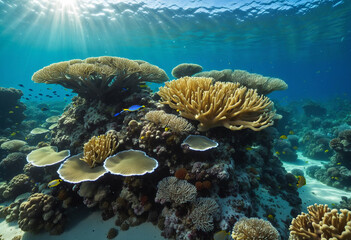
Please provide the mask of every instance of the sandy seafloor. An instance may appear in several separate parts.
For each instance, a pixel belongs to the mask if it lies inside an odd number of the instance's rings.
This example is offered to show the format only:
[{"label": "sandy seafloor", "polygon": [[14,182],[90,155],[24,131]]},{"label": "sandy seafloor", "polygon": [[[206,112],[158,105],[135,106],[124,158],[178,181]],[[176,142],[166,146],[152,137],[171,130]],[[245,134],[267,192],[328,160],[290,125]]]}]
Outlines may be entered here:
[{"label": "sandy seafloor", "polygon": [[[25,233],[18,228],[16,222],[7,223],[4,218],[0,220],[0,233],[5,240],[11,240],[14,236],[23,235],[22,240],[44,240],[48,239],[53,240],[88,240],[105,239],[110,228],[114,228],[118,229],[118,236],[113,239],[128,240],[140,239],[149,240],[159,240],[164,239],[161,235],[161,231],[151,223],[145,223],[135,227],[131,227],[128,231],[121,231],[114,224],[116,218],[114,217],[106,221],[103,221],[99,211],[95,211],[87,208],[82,207],[80,208],[70,210],[67,214],[67,220],[65,232],[63,234],[56,236],[52,236],[48,233],[32,234],[27,232]],[[299,189],[300,198],[302,199],[302,211],[307,212],[307,206],[317,203],[329,205],[339,203],[341,200],[341,196],[349,196],[351,193],[328,186],[312,178],[305,174],[307,184]],[[293,163],[284,162],[285,169],[289,172],[293,169],[302,169],[305,173],[308,166],[315,165],[322,165],[324,161],[313,160],[305,157],[299,151],[298,156],[298,160]],[[277,214],[290,215],[290,207],[280,208]],[[275,205],[267,199],[266,205]],[[265,202],[265,197],[260,200]]]}]

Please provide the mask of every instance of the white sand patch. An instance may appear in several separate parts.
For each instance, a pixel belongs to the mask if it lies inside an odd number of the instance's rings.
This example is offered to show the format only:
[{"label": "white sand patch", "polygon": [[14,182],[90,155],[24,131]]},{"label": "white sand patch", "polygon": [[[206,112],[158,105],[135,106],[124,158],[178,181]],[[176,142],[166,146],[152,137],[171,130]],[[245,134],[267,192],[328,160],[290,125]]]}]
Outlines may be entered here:
[{"label": "white sand patch", "polygon": [[323,183],[313,178],[309,177],[306,173],[307,168],[314,165],[323,166],[323,163],[328,163],[325,161],[314,160],[303,156],[301,152],[298,152],[298,160],[292,163],[288,162],[283,162],[283,166],[285,167],[286,171],[290,172],[294,169],[299,169],[303,171],[306,179],[306,185],[298,189],[299,195],[302,200],[302,211],[307,212],[307,206],[312,205],[315,203],[320,204],[327,204],[329,205],[339,203],[341,200],[341,196],[345,196],[350,197],[351,193],[343,190],[334,188]]},{"label": "white sand patch", "polygon": [[115,240],[133,240],[137,239],[154,240],[164,240],[159,229],[151,223],[145,223],[135,227],[130,227],[128,231],[121,231],[114,223],[117,217],[114,217],[106,221],[102,221],[101,212],[99,211],[92,211],[84,207],[75,209],[68,214],[68,218],[65,229],[65,232],[60,235],[53,236],[46,232],[35,234],[27,232],[23,233],[19,228],[16,222],[8,223],[3,219],[0,223],[0,234],[2,234],[3,238],[7,240],[11,240],[15,236],[24,234],[22,240],[44,240],[48,239],[53,240],[88,240],[107,239],[106,237],[108,232],[111,228],[115,228],[118,230],[118,234]]}]

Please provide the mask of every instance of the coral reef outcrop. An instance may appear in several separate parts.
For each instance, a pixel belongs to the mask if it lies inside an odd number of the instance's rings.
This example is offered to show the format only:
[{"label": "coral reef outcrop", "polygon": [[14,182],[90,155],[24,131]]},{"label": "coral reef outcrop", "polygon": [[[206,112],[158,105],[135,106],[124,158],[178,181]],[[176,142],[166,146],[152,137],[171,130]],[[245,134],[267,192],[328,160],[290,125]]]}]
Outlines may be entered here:
[{"label": "coral reef outcrop", "polygon": [[191,76],[202,71],[203,68],[200,65],[191,63],[183,63],[178,65],[172,69],[172,73],[171,73],[175,78],[179,78],[187,76]]},{"label": "coral reef outcrop", "polygon": [[25,119],[25,116],[23,112],[26,110],[26,106],[22,103],[21,104],[20,99],[23,94],[21,90],[13,88],[8,88],[0,87],[0,123],[1,129],[4,129],[20,123]]}]

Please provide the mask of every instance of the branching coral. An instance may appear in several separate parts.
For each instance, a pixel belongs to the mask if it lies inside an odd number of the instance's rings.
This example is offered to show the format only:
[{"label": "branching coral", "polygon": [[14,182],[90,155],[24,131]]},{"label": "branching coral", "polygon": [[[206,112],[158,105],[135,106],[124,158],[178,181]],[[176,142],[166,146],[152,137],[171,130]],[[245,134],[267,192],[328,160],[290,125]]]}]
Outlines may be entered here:
[{"label": "branching coral", "polygon": [[155,202],[159,202],[162,204],[166,202],[172,202],[178,205],[188,202],[191,202],[195,200],[197,193],[196,187],[185,180],[180,180],[175,177],[167,177],[163,179],[158,183],[158,189],[156,195]]},{"label": "branching coral", "polygon": [[300,215],[293,219],[289,229],[291,230],[290,235],[290,240],[301,240],[305,239],[318,240],[324,239],[343,240],[351,239],[351,212],[345,209],[341,209],[339,214],[337,209],[330,210],[327,205],[319,205],[315,204],[308,207],[308,214],[304,213]]},{"label": "branching coral", "polygon": [[276,240],[280,239],[280,237],[278,231],[273,227],[271,223],[265,220],[257,218],[247,218],[243,217],[234,225],[231,236],[235,240],[254,240],[258,239],[267,240]]},{"label": "branching coral", "polygon": [[106,158],[112,155],[116,150],[118,146],[117,138],[115,134],[111,133],[106,134],[98,136],[93,136],[88,142],[84,144],[84,154],[83,158],[80,159],[84,161],[92,168],[96,166],[96,165],[104,162]]},{"label": "branching coral", "polygon": [[132,91],[138,88],[138,83],[146,81],[157,82],[163,82],[168,80],[166,73],[161,69],[146,62],[138,62],[124,58],[104,56],[102,57],[93,57],[82,60],[74,60],[61,62],[52,64],[38,71],[32,76],[32,80],[37,83],[58,84],[71,89],[82,97],[106,100],[116,99],[116,93],[121,93],[123,89],[128,89]]},{"label": "branching coral", "polygon": [[273,120],[275,113],[272,103],[269,98],[258,94],[256,90],[242,87],[237,83],[232,83],[216,82],[214,85],[211,78],[192,77],[185,77],[165,83],[165,87],[160,87],[159,95],[161,96],[163,104],[167,104],[174,109],[179,110],[181,116],[189,119],[201,121],[197,128],[202,132],[214,127],[223,126],[231,130],[239,130],[249,128],[255,131],[259,131],[269,126],[273,125]]},{"label": "branching coral", "polygon": [[161,110],[162,111],[149,111],[145,116],[146,120],[153,122],[153,123],[161,125],[163,127],[168,127],[171,131],[179,133],[184,132],[190,132],[194,130],[194,126],[185,119],[181,117],[179,117],[173,114],[168,114]]},{"label": "branching coral", "polygon": [[211,198],[198,198],[195,204],[195,206],[189,217],[197,230],[200,230],[206,232],[212,231],[214,227],[213,221],[213,217],[219,212],[219,206],[215,200]]}]

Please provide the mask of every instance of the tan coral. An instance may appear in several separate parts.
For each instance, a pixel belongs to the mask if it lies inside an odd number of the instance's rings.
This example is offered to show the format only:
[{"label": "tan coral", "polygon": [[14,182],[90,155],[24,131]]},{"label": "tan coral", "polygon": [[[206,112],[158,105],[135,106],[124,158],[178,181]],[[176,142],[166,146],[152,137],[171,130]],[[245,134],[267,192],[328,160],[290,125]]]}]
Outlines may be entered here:
[{"label": "tan coral", "polygon": [[239,130],[247,128],[257,131],[261,130],[272,125],[275,114],[272,101],[267,97],[258,94],[256,90],[242,87],[237,83],[230,83],[220,82],[212,83],[212,78],[192,77],[184,77],[182,78],[165,83],[165,87],[160,87],[159,95],[161,96],[163,104],[168,104],[170,107],[179,111],[180,115],[186,118],[199,121],[198,130],[203,131],[219,126],[223,126],[231,130]]},{"label": "tan coral", "polygon": [[148,81],[160,83],[168,80],[166,73],[161,69],[146,62],[140,63],[124,58],[105,56],[101,57],[93,57],[82,60],[76,59],[52,64],[40,70],[33,74],[32,79],[36,83],[58,84],[71,89],[82,97],[86,98],[106,100],[118,100],[116,93],[120,93],[124,89],[128,89],[132,92],[138,88],[138,84],[145,81]]},{"label": "tan coral", "polygon": [[255,240],[259,239],[266,240],[279,240],[280,238],[278,231],[273,227],[271,223],[265,220],[257,218],[249,218],[243,217],[237,222],[235,224],[233,228],[232,233],[231,235],[234,240]]},{"label": "tan coral", "polygon": [[289,229],[291,231],[289,240],[304,240],[302,239],[321,240],[327,239],[334,240],[346,240],[351,239],[351,212],[345,209],[341,209],[339,214],[337,209],[330,210],[327,205],[319,205],[315,204],[308,207],[308,214],[304,213],[300,215],[293,219]]},{"label": "tan coral", "polygon": [[84,144],[84,156],[80,159],[84,161],[92,168],[99,164],[103,163],[107,157],[111,156],[116,150],[118,146],[117,136],[111,133],[106,134],[98,136],[93,136],[88,142]]}]

